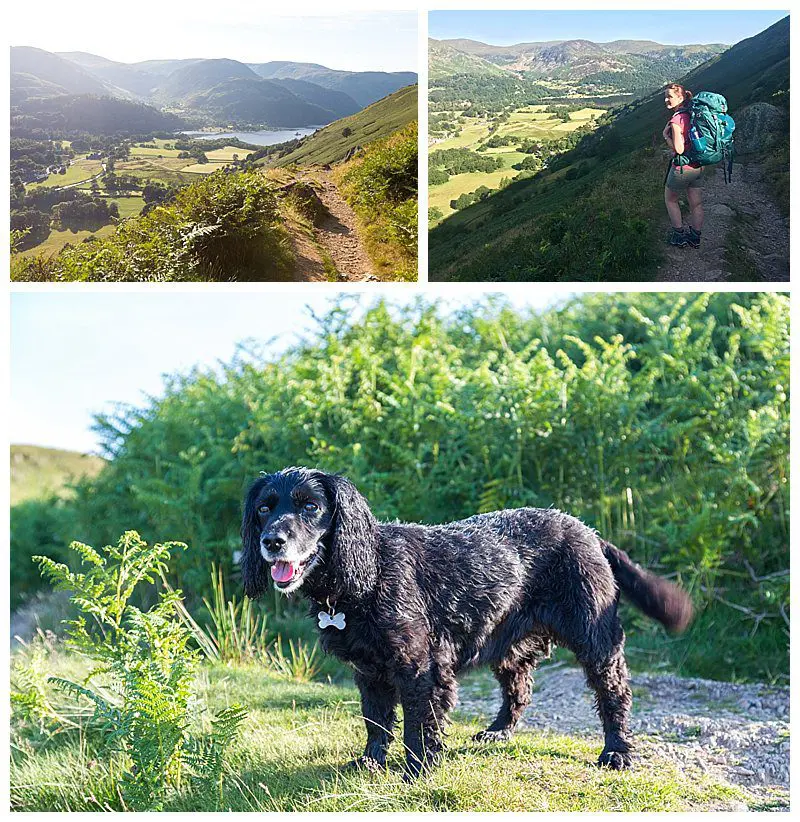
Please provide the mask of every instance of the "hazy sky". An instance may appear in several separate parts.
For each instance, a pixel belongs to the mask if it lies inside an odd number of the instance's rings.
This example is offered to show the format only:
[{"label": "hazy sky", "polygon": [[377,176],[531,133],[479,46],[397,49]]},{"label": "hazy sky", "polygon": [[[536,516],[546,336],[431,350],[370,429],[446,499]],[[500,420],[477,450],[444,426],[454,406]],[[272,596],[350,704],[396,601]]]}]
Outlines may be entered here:
[{"label": "hazy sky", "polygon": [[522,42],[573,39],[586,39],[595,42],[606,42],[618,39],[645,39],[667,44],[710,43],[733,44],[760,32],[786,15],[788,11],[767,10],[751,11],[692,11],[678,9],[659,11],[612,10],[598,11],[432,11],[429,16],[429,36],[438,39],[467,38],[498,45],[510,45]]},{"label": "hazy sky", "polygon": [[334,69],[356,70],[417,71],[417,14],[413,11],[346,11],[347,3],[336,4],[336,14],[332,14],[333,3],[275,3],[240,0],[229,3],[200,1],[189,3],[121,3],[93,0],[83,0],[70,4],[48,0],[15,4],[10,14],[11,44],[32,46],[51,51],[84,51],[122,62],[172,58],[230,58],[245,62],[280,60],[320,63]]},{"label": "hazy sky", "polygon": [[[194,365],[211,366],[232,360],[238,343],[251,339],[262,344],[274,338],[273,349],[281,352],[315,327],[308,308],[321,316],[331,304],[331,293],[300,294],[294,292],[222,293],[206,286],[206,293],[166,293],[163,286],[145,293],[117,292],[113,294],[82,290],[11,294],[11,393],[10,442],[91,451],[98,445],[90,429],[94,413],[112,410],[115,402],[142,405],[145,397],[162,394],[164,374],[187,373]],[[507,296],[515,305],[541,307],[568,296],[564,290],[534,289],[529,297]],[[429,290],[428,299],[439,297],[442,306],[456,307],[478,300],[480,295],[465,295],[457,299]],[[419,298],[416,291],[405,297],[391,298],[392,303],[405,303]],[[375,299],[368,296],[352,307],[356,313]]]}]

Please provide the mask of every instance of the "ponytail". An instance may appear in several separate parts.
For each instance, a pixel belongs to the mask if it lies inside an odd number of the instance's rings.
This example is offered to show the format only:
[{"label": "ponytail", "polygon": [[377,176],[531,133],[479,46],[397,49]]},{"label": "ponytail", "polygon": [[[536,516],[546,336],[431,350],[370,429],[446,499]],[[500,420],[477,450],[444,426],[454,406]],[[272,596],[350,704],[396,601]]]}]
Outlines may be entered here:
[{"label": "ponytail", "polygon": [[684,99],[684,103],[687,104],[692,100],[693,94],[692,92],[681,85],[676,83],[672,83],[667,86],[667,89],[672,89],[678,91],[682,95]]}]

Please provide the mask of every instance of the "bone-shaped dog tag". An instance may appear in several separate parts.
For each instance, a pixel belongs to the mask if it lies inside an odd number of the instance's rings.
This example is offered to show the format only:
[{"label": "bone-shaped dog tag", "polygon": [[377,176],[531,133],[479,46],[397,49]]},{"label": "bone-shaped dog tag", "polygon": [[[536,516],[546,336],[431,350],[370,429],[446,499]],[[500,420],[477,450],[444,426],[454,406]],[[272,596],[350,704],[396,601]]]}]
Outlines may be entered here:
[{"label": "bone-shaped dog tag", "polygon": [[321,610],[318,614],[318,623],[321,630],[332,626],[339,630],[343,630],[346,626],[345,618],[345,614],[341,612],[331,615]]}]

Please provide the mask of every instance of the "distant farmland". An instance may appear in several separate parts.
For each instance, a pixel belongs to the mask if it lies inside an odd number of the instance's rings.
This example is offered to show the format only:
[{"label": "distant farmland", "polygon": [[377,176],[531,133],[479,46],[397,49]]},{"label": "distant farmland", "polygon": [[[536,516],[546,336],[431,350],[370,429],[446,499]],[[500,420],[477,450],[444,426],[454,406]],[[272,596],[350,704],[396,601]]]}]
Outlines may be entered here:
[{"label": "distant farmland", "polygon": [[[591,122],[604,113],[604,109],[588,107],[569,113],[569,120],[565,123],[557,114],[544,110],[549,107],[545,105],[528,105],[510,113],[506,121],[494,115],[484,118],[463,118],[463,111],[437,112],[444,115],[450,114],[455,120],[464,121],[458,133],[430,144],[429,151],[459,148],[475,151],[492,136],[500,138],[512,136],[520,140],[554,141]],[[488,172],[470,172],[452,175],[445,184],[429,186],[429,207],[438,208],[444,218],[454,212],[450,204],[462,194],[470,193],[482,186],[496,190],[504,179],[511,180],[520,172],[512,167],[522,162],[527,155],[517,150],[518,144],[513,144],[484,149],[480,154],[501,158],[502,168]]]}]

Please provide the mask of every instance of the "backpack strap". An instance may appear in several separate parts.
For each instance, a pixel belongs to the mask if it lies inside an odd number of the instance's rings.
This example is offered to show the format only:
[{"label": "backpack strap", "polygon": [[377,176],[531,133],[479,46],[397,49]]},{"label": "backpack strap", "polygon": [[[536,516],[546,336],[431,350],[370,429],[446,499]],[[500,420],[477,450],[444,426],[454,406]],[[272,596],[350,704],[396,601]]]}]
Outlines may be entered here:
[{"label": "backpack strap", "polygon": [[733,153],[729,148],[725,148],[723,152],[723,171],[726,185],[730,183],[732,179]]},{"label": "backpack strap", "polygon": [[672,167],[673,158],[669,158],[667,166],[666,173],[664,179],[664,185],[665,187]]},{"label": "backpack strap", "polygon": [[677,165],[681,174],[683,173],[683,167],[686,165],[690,165],[690,161],[685,154],[678,154],[676,153],[673,157],[670,162]]}]

